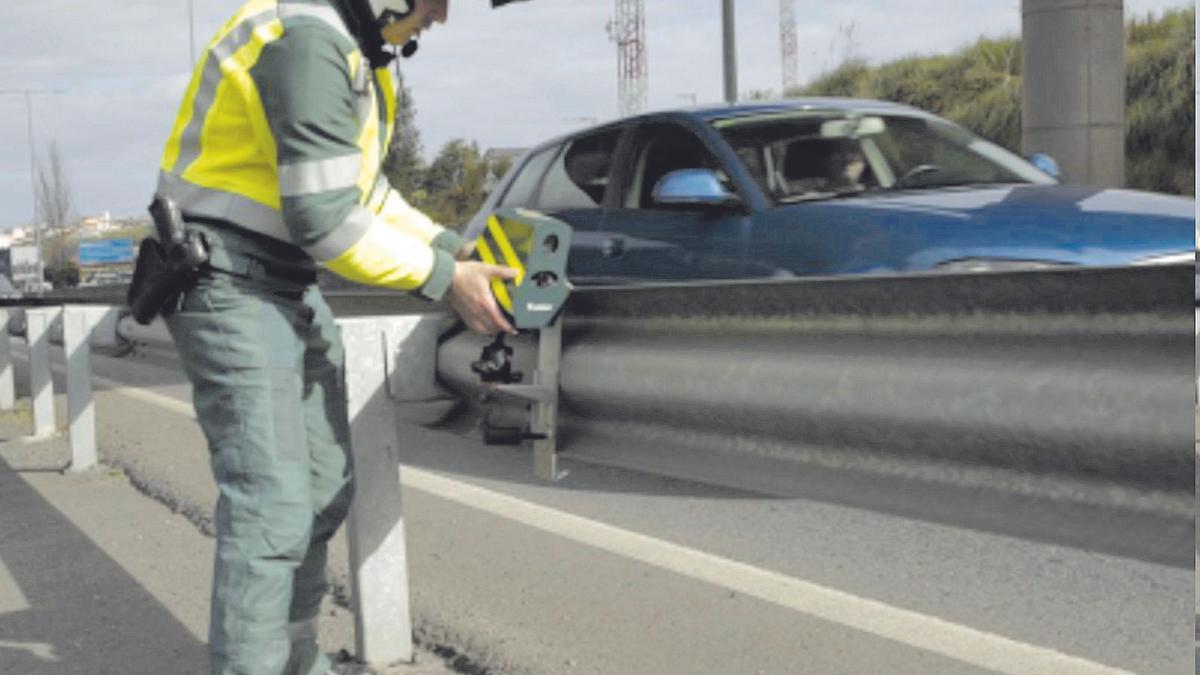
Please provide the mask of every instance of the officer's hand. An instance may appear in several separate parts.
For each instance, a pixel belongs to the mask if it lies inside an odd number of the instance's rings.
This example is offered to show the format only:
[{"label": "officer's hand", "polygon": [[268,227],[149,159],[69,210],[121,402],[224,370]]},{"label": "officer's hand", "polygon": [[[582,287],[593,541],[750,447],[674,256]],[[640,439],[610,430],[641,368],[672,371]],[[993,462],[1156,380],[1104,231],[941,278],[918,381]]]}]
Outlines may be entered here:
[{"label": "officer's hand", "polygon": [[518,271],[510,268],[473,261],[456,262],[450,286],[445,298],[471,331],[486,335],[502,332],[513,334],[515,330],[501,312],[492,293],[490,281],[496,278],[508,280],[515,279]]}]

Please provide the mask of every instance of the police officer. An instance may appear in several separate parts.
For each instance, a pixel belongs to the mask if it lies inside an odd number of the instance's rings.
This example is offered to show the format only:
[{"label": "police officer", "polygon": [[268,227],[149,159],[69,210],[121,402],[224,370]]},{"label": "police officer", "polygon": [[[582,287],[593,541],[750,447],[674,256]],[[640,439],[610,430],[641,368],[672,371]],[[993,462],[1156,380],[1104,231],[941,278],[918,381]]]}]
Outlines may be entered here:
[{"label": "police officer", "polygon": [[199,61],[164,152],[157,191],[178,203],[188,228],[201,234],[209,247],[209,264],[166,319],[193,386],[195,412],[208,441],[219,497],[215,514],[217,534],[209,644],[214,675],[310,675],[336,671],[316,643],[316,619],[325,588],[326,547],[348,511],[352,486],[341,345],[331,312],[315,283],[318,265],[355,282],[412,292],[432,300],[446,299],[471,329],[485,333],[512,331],[490,293],[490,279],[514,277],[510,269],[456,259],[464,240],[409,206],[379,171],[389,145],[396,106],[385,45],[404,45],[410,55],[420,32],[447,20],[447,0],[248,0],[218,32]]}]

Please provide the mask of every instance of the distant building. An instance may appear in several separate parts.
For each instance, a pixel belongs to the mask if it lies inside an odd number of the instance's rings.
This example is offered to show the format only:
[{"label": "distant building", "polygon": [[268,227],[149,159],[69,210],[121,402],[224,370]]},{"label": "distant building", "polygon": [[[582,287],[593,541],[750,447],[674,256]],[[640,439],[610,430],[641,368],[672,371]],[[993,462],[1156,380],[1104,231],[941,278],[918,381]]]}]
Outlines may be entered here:
[{"label": "distant building", "polygon": [[42,268],[35,247],[31,246],[11,246],[0,251],[0,275],[6,278],[20,291],[29,292],[40,290],[42,286],[41,272]]},{"label": "distant building", "polygon": [[80,236],[86,238],[100,238],[107,234],[121,229],[126,226],[122,222],[113,220],[110,213],[106,211],[102,217],[91,217],[83,218],[79,223],[78,228]]}]

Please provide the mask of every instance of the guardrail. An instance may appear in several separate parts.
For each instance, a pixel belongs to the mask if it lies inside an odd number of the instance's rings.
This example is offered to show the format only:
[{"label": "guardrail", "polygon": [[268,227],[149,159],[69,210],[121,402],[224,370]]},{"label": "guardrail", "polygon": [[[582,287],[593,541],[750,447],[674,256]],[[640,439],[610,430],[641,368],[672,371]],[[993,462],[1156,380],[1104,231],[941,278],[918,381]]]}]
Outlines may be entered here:
[{"label": "guardrail", "polygon": [[[710,457],[845,464],[866,457],[943,461],[1041,474],[1081,476],[1151,489],[1191,489],[1195,362],[1194,265],[1155,267],[721,283],[576,290],[565,309],[562,375],[562,448],[566,453],[649,469],[673,445],[656,439],[692,436],[671,454],[690,462]],[[489,391],[469,369],[484,341],[468,335],[451,335],[439,347],[437,378],[473,405]],[[437,312],[438,306],[389,293],[331,293],[328,300],[339,317]],[[125,319],[119,333],[149,341],[170,339],[161,327],[142,328]],[[517,369],[532,370],[532,341],[515,339]],[[763,486],[785,494],[787,479],[771,469]],[[89,289],[88,296],[104,301],[116,295],[112,289]],[[719,473],[745,468],[719,462],[711,467]],[[606,448],[613,437],[621,438],[619,455]],[[422,382],[421,391],[437,392],[434,382]]]},{"label": "guardrail", "polygon": [[[1169,267],[713,284],[577,291],[565,308],[558,440],[563,456],[787,496],[824,498],[888,512],[1191,565],[1195,513],[1180,506],[1194,492],[1194,385],[1193,267]],[[472,415],[510,421],[521,414],[480,384],[469,368],[485,341],[460,333],[442,342],[438,356],[438,379],[472,407]],[[984,493],[1012,500],[1049,500],[1137,515],[1119,529],[1109,517],[1089,531],[1062,532],[1058,521],[1000,522],[975,498]],[[896,498],[898,481],[917,494],[936,488],[957,490],[957,506]],[[516,340],[515,370],[532,370],[532,341]],[[1152,542],[1128,529],[1167,534]]]},{"label": "guardrail", "polygon": [[[1195,267],[1187,266],[722,283],[576,290],[563,313],[558,448],[572,458],[747,488],[770,494],[824,499],[941,522],[1035,537],[1173,564],[1192,565],[1194,541]],[[387,635],[408,633],[407,579],[395,572],[404,567],[403,524],[396,470],[401,454],[391,417],[397,413],[437,426],[450,410],[443,386],[458,395],[467,416],[523,417],[525,405],[500,398],[469,369],[486,341],[441,322],[440,307],[389,293],[331,293],[328,299],[343,323],[360,502],[373,507],[351,515],[352,576],[358,600],[359,655],[377,663],[405,659]],[[997,519],[996,499],[1021,506],[1049,502],[1107,514],[1089,526],[1070,530],[1053,518]],[[517,370],[533,371],[534,342],[527,335],[513,340]],[[122,291],[109,289],[42,301],[109,302]],[[165,334],[151,327],[134,340],[162,340]],[[946,500],[905,499],[936,489]]]}]

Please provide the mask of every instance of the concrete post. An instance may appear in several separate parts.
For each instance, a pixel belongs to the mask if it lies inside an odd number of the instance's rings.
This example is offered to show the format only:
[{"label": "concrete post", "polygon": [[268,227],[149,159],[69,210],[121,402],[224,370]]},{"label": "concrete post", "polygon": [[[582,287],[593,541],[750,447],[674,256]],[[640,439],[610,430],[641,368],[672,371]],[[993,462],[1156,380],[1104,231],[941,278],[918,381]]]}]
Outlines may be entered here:
[{"label": "concrete post", "polygon": [[1119,187],[1125,183],[1124,123],[1125,115],[1125,73],[1123,0],[1022,0],[1023,34],[1023,84],[1022,151],[1026,156],[1043,152],[1056,158],[1062,173],[1061,179],[1065,184]]},{"label": "concrete post", "polygon": [[94,467],[98,461],[95,426],[94,400],[92,383],[91,344],[114,344],[117,313],[115,308],[100,306],[68,306],[64,309],[63,322],[64,349],[66,354],[69,436],[72,458],[69,468],[72,472],[85,471]]},{"label": "concrete post", "polygon": [[356,485],[356,495],[347,520],[351,575],[356,607],[356,648],[358,658],[369,664],[381,665],[413,661],[413,655],[406,545],[400,481],[400,449],[396,413],[397,400],[423,396],[435,388],[436,324],[430,317],[401,316],[345,319],[338,322],[346,352],[346,384]]},{"label": "concrete post", "polygon": [[54,406],[54,394],[49,359],[50,335],[53,324],[61,318],[61,308],[37,308],[26,310],[27,338],[29,349],[30,388],[33,412],[33,435],[38,438],[55,434],[56,424]]},{"label": "concrete post", "polygon": [[0,309],[0,410],[9,411],[14,409],[15,403],[14,370],[12,359],[10,337],[8,328],[10,319],[15,313],[7,309]]}]

